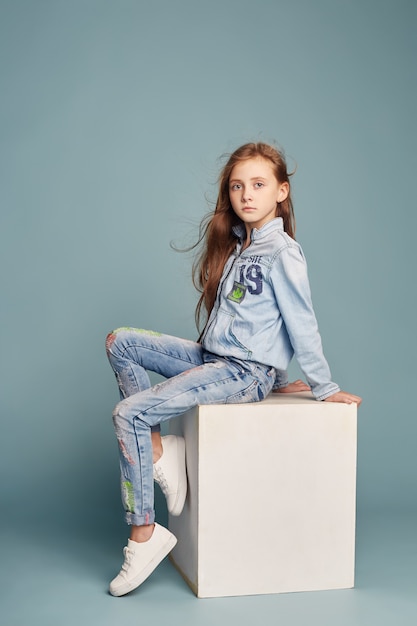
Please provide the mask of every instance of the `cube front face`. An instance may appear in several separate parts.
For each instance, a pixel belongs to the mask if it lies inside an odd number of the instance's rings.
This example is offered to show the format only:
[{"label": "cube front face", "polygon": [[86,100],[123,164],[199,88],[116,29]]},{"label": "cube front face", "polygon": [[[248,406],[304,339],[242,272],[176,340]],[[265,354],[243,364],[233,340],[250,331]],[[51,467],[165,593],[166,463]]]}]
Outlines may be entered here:
[{"label": "cube front face", "polygon": [[354,585],[355,514],[356,484],[356,406],[331,403],[318,403],[308,393],[289,396],[275,395],[258,404],[200,406],[172,422],[172,430],[186,438],[189,493],[183,513],[179,518],[170,517],[169,526],[179,540],[172,553],[172,560],[199,597],[213,597],[348,588]]}]

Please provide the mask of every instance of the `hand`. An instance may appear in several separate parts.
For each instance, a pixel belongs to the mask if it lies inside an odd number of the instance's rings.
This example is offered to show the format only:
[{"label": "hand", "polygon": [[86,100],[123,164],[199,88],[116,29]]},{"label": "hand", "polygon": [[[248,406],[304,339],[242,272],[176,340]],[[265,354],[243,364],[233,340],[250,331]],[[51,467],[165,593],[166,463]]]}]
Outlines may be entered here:
[{"label": "hand", "polygon": [[340,391],[326,398],[324,401],[329,402],[336,402],[349,404],[356,403],[359,408],[360,405],[363,399],[358,396],[342,391]]},{"label": "hand", "polygon": [[293,393],[306,391],[310,391],[311,389],[307,384],[302,381],[302,380],[299,379],[295,381],[290,383],[285,387],[273,390],[274,393]]}]

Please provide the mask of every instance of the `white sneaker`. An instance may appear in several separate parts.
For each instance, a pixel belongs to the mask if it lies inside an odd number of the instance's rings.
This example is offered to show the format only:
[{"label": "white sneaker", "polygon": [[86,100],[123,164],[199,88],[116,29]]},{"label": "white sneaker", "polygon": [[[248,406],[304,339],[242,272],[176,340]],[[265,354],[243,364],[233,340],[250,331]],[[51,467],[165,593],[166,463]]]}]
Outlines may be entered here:
[{"label": "white sneaker", "polygon": [[177,517],[182,512],[186,498],[187,488],[187,482],[185,460],[185,442],[183,438],[172,435],[169,435],[162,438],[163,453],[159,460],[153,466],[153,475],[154,479],[160,486],[167,500],[168,512]]},{"label": "white sneaker", "polygon": [[154,570],[157,566],[170,552],[177,542],[176,537],[165,528],[155,523],[153,534],[148,541],[141,543],[135,542],[129,539],[128,544],[123,550],[125,560],[119,573],[110,583],[109,591],[114,596],[123,596],[139,586]]}]

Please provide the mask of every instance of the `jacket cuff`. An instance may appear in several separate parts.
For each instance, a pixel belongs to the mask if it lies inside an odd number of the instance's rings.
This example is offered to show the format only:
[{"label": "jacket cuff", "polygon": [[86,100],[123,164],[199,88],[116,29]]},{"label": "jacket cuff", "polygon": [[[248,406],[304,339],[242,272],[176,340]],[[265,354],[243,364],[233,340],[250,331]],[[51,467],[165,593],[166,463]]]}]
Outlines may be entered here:
[{"label": "jacket cuff", "polygon": [[281,370],[275,369],[276,375],[275,382],[271,390],[275,390],[283,388],[287,386],[289,382],[288,378],[288,374],[286,370]]},{"label": "jacket cuff", "polygon": [[320,385],[312,390],[312,392],[316,400],[322,401],[341,390],[340,387],[334,383],[324,385]]}]

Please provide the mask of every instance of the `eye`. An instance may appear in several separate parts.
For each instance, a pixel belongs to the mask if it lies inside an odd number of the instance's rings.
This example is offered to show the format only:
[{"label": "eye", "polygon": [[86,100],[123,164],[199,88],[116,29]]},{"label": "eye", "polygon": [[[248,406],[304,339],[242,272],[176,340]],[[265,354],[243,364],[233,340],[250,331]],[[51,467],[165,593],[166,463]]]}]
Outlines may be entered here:
[{"label": "eye", "polygon": [[234,183],[236,184],[231,185],[230,189],[231,191],[235,191],[241,189],[241,185],[238,183]]},{"label": "eye", "polygon": [[254,186],[257,189],[262,188],[264,185],[264,183],[260,182],[256,182]]}]

